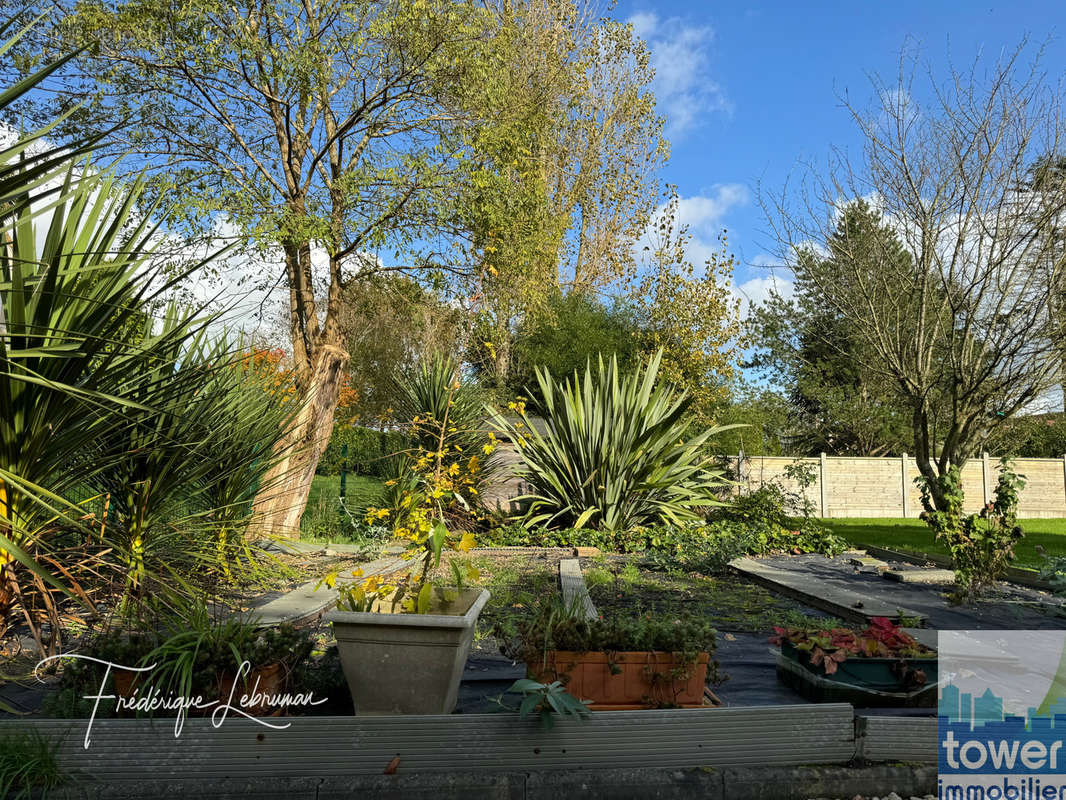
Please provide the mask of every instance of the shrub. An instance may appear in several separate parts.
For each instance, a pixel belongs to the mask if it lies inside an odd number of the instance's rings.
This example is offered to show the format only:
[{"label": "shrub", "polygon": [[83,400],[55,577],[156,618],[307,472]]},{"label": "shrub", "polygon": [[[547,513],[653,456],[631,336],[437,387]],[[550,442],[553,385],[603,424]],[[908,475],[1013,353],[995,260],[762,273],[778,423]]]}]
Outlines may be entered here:
[{"label": "shrub", "polygon": [[1016,519],[1019,492],[1026,484],[1024,476],[1014,473],[1012,460],[1006,457],[1000,460],[1000,472],[993,500],[978,513],[963,517],[962,509],[964,497],[958,466],[953,466],[937,479],[947,503],[947,510],[939,511],[934,507],[929,483],[923,476],[915,480],[922,492],[921,498],[924,510],[921,517],[935,533],[936,539],[945,543],[951,553],[955,575],[955,599],[960,602],[971,602],[991,588],[1004,574],[1014,557],[1015,547],[1024,534]]},{"label": "shrub", "polygon": [[658,530],[650,539],[646,563],[654,569],[667,570],[677,569],[704,574],[712,574],[724,571],[731,560],[753,552],[753,534],[747,525],[729,520],[722,520],[708,525]]},{"label": "shrub", "polygon": [[1044,549],[1038,545],[1035,550],[1045,559],[1040,571],[1040,578],[1049,582],[1054,593],[1061,595],[1066,594],[1066,557],[1048,555]]},{"label": "shrub", "polygon": [[[92,696],[100,688],[107,669],[106,662],[127,667],[156,666],[139,681],[138,695],[145,698],[157,689],[161,696],[202,697],[209,701],[217,693],[220,673],[235,675],[244,660],[254,668],[281,662],[287,676],[309,659],[314,644],[308,633],[287,623],[275,628],[259,629],[250,618],[233,617],[223,620],[213,620],[205,605],[193,603],[179,616],[161,621],[160,630],[149,632],[108,631],[95,636],[81,654],[87,658],[67,659],[62,672],[59,695],[48,704],[47,710],[59,717],[82,717],[92,712]],[[101,714],[113,712],[115,701],[102,701]],[[162,708],[154,712],[167,717],[173,709]],[[114,684],[101,687],[112,690]],[[116,679],[112,669],[110,681]]]},{"label": "shrub", "polygon": [[[342,589],[338,608],[355,611],[376,610],[379,602],[392,603],[392,608],[415,613],[429,613],[435,597],[450,600],[455,587],[461,589],[466,580],[477,580],[478,570],[456,559],[450,560],[451,587],[438,586],[430,571],[439,566],[444,549],[465,553],[474,546],[474,536],[464,524],[477,519],[478,484],[485,474],[485,461],[493,452],[492,434],[485,430],[473,388],[459,380],[457,364],[441,357],[420,368],[407,387],[412,438],[418,448],[399,462],[400,474],[386,482],[385,506],[366,508],[366,524],[389,520],[393,527],[393,534],[407,545],[402,557],[412,565],[408,571],[395,574],[385,583],[377,575]],[[329,573],[322,582],[331,588],[337,584],[338,573]]]},{"label": "shrub", "polygon": [[580,528],[552,529],[535,525],[530,526],[520,522],[512,521],[479,536],[479,542],[486,547],[522,546],[527,547],[597,547],[605,551],[620,553],[640,552],[646,549],[648,540],[647,531],[643,529],[634,529],[615,531],[598,530],[593,528]]},{"label": "shrub", "polygon": [[714,491],[722,486],[721,474],[703,452],[703,444],[720,429],[711,429],[690,437],[685,417],[690,401],[686,392],[655,383],[662,353],[658,351],[644,370],[622,375],[614,357],[605,365],[601,357],[596,372],[588,365],[583,376],[557,381],[545,370],[536,370],[539,393],[529,404],[545,421],[543,433],[531,426],[524,404],[511,404],[521,421],[513,424],[497,413],[493,420],[515,443],[522,461],[522,476],[532,491],[518,500],[527,506],[526,522],[561,528],[593,527],[610,531],[662,524],[680,524],[701,518],[706,508],[716,503]]},{"label": "shrub", "polygon": [[715,510],[710,521],[712,525],[725,521],[743,524],[747,531],[743,536],[746,552],[753,554],[767,554],[775,552],[802,553],[817,553],[828,556],[835,556],[848,548],[846,540],[822,526],[814,515],[814,504],[806,497],[806,489],[813,485],[815,478],[813,468],[800,460],[787,466],[784,472],[798,484],[798,491],[791,490],[778,481],[768,481],[751,490],[738,494],[730,504]]},{"label": "shrub", "polygon": [[461,379],[458,365],[451,359],[439,356],[424,363],[407,376],[401,390],[405,399],[400,411],[410,419],[405,428],[410,447],[390,463],[380,507],[368,510],[367,523],[387,519],[398,530],[406,528],[410,518],[419,508],[431,517],[469,530],[481,517],[480,489],[494,474],[497,466],[493,456],[496,446],[495,437],[485,424],[481,392],[475,385]]}]

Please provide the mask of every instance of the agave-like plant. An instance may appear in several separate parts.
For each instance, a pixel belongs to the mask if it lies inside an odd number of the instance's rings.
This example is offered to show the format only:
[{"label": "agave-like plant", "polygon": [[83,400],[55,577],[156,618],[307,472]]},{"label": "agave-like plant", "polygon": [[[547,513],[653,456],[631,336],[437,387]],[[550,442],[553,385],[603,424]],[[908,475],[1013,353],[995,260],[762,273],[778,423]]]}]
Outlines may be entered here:
[{"label": "agave-like plant", "polygon": [[475,384],[462,379],[458,364],[449,357],[437,355],[420,363],[397,380],[401,402],[400,413],[411,421],[410,431],[415,444],[425,450],[436,452],[441,443],[440,439],[443,432],[443,444],[454,452],[456,447],[470,455],[488,440],[481,392]]},{"label": "agave-like plant", "polygon": [[[684,416],[690,401],[686,392],[656,382],[662,351],[653,355],[643,370],[620,376],[616,357],[606,363],[599,357],[597,370],[587,365],[584,375],[558,381],[545,368],[535,370],[540,393],[529,402],[529,409],[519,406],[520,422],[511,422],[495,411],[494,422],[516,445],[522,462],[519,474],[531,490],[518,500],[526,506],[526,523],[556,527],[594,527],[612,531],[661,524],[681,524],[701,518],[708,506],[719,504],[715,495],[725,482],[703,445],[724,427],[712,428],[691,436]],[[543,423],[530,421],[530,411],[542,417]]]}]

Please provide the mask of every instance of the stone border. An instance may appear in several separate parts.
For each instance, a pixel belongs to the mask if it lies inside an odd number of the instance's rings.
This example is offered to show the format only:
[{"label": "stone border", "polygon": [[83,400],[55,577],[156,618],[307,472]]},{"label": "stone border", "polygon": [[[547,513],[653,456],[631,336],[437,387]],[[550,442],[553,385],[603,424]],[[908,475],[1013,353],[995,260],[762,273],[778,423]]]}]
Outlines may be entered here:
[{"label": "stone border", "polygon": [[708,768],[664,769],[585,770],[542,773],[503,772],[497,773],[471,773],[459,769],[438,774],[402,775],[402,766],[397,775],[307,778],[234,778],[207,780],[193,776],[175,781],[147,780],[102,782],[59,787],[49,792],[47,797],[62,800],[156,800],[161,797],[196,797],[200,800],[235,800],[249,797],[292,800],[348,800],[352,798],[373,798],[377,800],[470,800],[477,797],[504,800],[633,800],[653,797],[657,800],[801,800],[813,797],[883,796],[893,791],[904,797],[936,793],[936,766],[883,765],[870,767],[826,767],[822,766],[733,768],[719,770]]},{"label": "stone border", "polygon": [[872,617],[885,617],[898,622],[901,616],[919,620],[921,627],[925,625],[927,615],[848,590],[819,583],[805,588],[803,577],[797,573],[775,567],[752,558],[742,557],[729,562],[729,566],[747,578],[780,594],[794,598],[810,606],[834,615],[846,621],[861,624],[869,624]]},{"label": "stone border", "polygon": [[[936,554],[921,554],[908,551],[901,551],[875,546],[864,546],[867,551],[879,558],[903,562],[919,566],[931,564],[943,569],[952,569],[952,560],[948,557]],[[1036,571],[1015,567],[1008,567],[1005,576],[1002,580],[1032,588],[1047,591],[1052,591],[1052,586],[1048,581],[1041,579]]]}]

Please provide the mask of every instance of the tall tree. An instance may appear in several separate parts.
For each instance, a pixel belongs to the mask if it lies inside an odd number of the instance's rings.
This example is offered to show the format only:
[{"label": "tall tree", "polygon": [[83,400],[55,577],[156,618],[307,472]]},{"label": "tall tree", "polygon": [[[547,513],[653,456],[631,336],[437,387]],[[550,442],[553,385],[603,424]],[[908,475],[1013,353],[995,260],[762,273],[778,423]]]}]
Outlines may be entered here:
[{"label": "tall tree", "polygon": [[[881,256],[894,260],[901,269],[910,258],[895,233],[868,203],[861,200],[846,206],[829,241],[827,256],[807,249],[799,254],[794,272],[793,297],[785,298],[773,291],[767,301],[753,308],[748,323],[756,350],[747,365],[765,373],[774,383],[785,388],[794,436],[793,446],[801,452],[879,456],[908,450],[911,439],[910,420],[893,382],[869,366],[869,352],[852,325],[823,294],[808,272],[837,276],[835,280],[842,286],[856,269],[871,277],[880,267]],[[863,263],[848,263],[857,258]]]},{"label": "tall tree", "polygon": [[[283,282],[287,290],[293,366],[304,405],[288,433],[289,457],[282,462],[256,504],[265,533],[297,532],[316,463],[329,437],[348,355],[339,319],[345,286],[376,272],[436,269],[461,273],[466,267],[438,237],[455,233],[455,220],[440,201],[466,164],[465,154],[442,146],[457,122],[478,116],[454,88],[486,82],[500,69],[493,62],[490,20],[471,4],[437,0],[251,0],[236,5],[214,2],[130,0],[113,5],[84,0],[63,23],[68,41],[97,43],[83,61],[85,90],[96,101],[88,110],[97,119],[130,119],[113,148],[135,154],[159,192],[177,190],[188,227],[232,225],[250,242],[248,252],[280,266],[267,282]],[[388,264],[378,253],[391,251]]]},{"label": "tall tree", "polygon": [[[493,237],[486,241],[490,265],[476,295],[481,345],[493,364],[492,382],[502,388],[513,382],[511,346],[518,321],[547,312],[545,285],[586,294],[601,292],[633,275],[635,245],[649,223],[657,198],[657,172],[668,156],[662,117],[656,114],[649,51],[629,24],[602,17],[597,0],[484,0],[500,21],[512,20],[519,33],[511,50],[516,56],[510,99],[529,95],[542,114],[525,119],[524,148],[515,159],[516,165],[527,164],[536,178],[537,212],[509,216],[510,224],[501,226],[497,203],[483,206]],[[539,234],[514,236],[514,223],[523,220]]]},{"label": "tall tree", "polygon": [[[1063,368],[1061,389],[1064,409],[1066,409],[1066,286],[1061,285],[1062,275],[1056,265],[1066,252],[1066,221],[1054,208],[1066,182],[1066,155],[1052,153],[1041,156],[1032,166],[1026,181],[1020,188],[1023,192],[1034,193],[1051,205],[1051,212],[1042,227],[1043,235],[1049,240],[1043,268],[1046,272],[1050,304],[1049,314],[1057,323],[1056,335],[1059,341],[1059,359]],[[1044,215],[1045,209],[1038,207],[1036,223],[1040,225],[1040,217]]]},{"label": "tall tree", "polygon": [[635,276],[628,288],[636,308],[638,323],[643,330],[646,350],[650,354],[662,349],[661,375],[666,380],[688,391],[693,400],[691,408],[695,416],[705,421],[712,420],[718,407],[727,399],[730,385],[736,376],[737,361],[744,340],[740,320],[740,302],[730,290],[735,260],[728,252],[725,234],[721,236],[721,249],[698,267],[688,258],[687,249],[693,236],[679,218],[679,198],[673,187],[667,187],[665,204],[654,218],[648,244],[643,251],[640,274]]},{"label": "tall tree", "polygon": [[1047,232],[1066,207],[1066,187],[1040,193],[1020,189],[1037,154],[1061,151],[1065,131],[1059,93],[1045,80],[1038,63],[1023,65],[1024,45],[985,70],[977,62],[967,73],[952,69],[947,81],[930,74],[926,101],[915,94],[918,62],[904,55],[898,79],[890,83],[874,78],[875,103],[869,114],[849,104],[864,141],[863,158],[855,164],[845,153],[836,153],[829,178],[812,177],[795,205],[786,193],[772,213],[787,255],[811,250],[813,244],[828,251],[843,198],[875,197],[879,211],[896,232],[909,258],[899,259],[886,241],[875,237],[872,255],[867,237],[844,239],[843,271],[822,269],[819,258],[798,259],[808,281],[819,291],[869,355],[869,367],[895,383],[910,415],[917,466],[932,488],[934,504],[943,511],[948,506],[938,478],[965,461],[989,430],[1043,396],[1059,380],[1058,337],[1049,287],[1059,287],[1066,264]]},{"label": "tall tree", "polygon": [[605,303],[588,294],[572,290],[565,295],[557,289],[550,298],[546,312],[521,321],[514,335],[514,361],[509,388],[511,395],[531,396],[529,392],[537,386],[535,371],[539,366],[559,378],[570,377],[575,371],[583,374],[587,365],[596,363],[598,355],[603,355],[606,360],[615,355],[620,369],[625,372],[639,365],[642,357],[643,341],[634,310],[624,301]]}]

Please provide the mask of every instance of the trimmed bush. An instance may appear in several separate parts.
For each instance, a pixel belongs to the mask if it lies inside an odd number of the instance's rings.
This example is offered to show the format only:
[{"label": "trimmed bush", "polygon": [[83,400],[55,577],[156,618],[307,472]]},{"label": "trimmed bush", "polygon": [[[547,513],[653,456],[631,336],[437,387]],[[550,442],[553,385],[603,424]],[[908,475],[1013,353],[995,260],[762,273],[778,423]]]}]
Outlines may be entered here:
[{"label": "trimmed bush", "polygon": [[395,471],[392,464],[396,455],[410,448],[410,441],[406,435],[397,431],[381,431],[361,426],[347,425],[338,425],[334,429],[331,439],[317,467],[317,475],[336,475],[342,471],[342,447],[348,445],[348,470],[356,474],[384,478],[388,477]]}]

